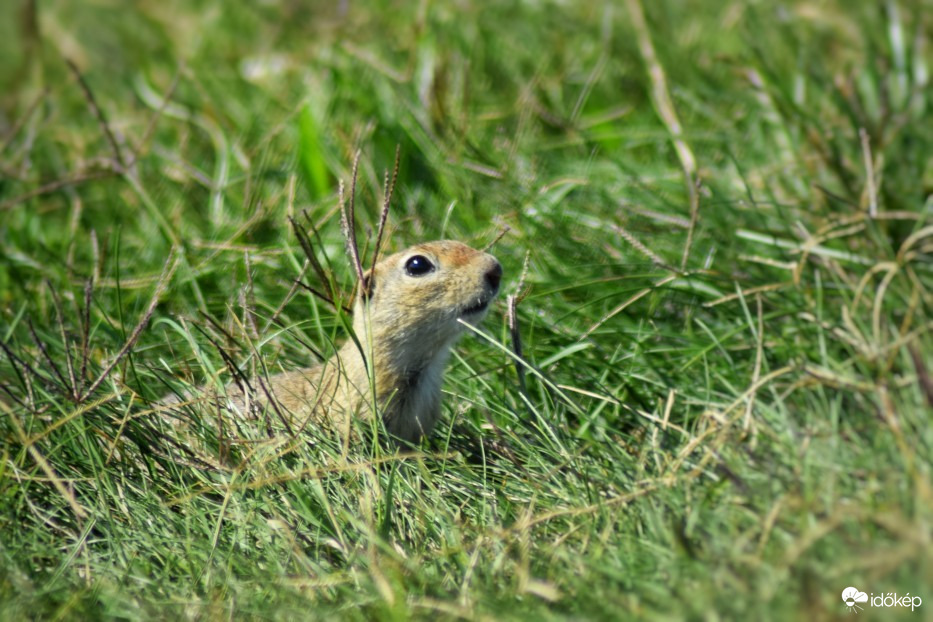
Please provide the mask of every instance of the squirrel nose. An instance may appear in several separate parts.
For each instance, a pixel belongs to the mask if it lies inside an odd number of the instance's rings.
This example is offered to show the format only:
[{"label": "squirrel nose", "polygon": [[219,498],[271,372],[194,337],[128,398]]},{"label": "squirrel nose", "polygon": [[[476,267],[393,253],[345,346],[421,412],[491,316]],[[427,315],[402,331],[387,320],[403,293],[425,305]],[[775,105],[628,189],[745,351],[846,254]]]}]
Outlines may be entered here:
[{"label": "squirrel nose", "polygon": [[484,277],[487,283],[494,291],[498,292],[502,274],[502,269],[501,264],[496,260],[494,264],[485,274]]}]

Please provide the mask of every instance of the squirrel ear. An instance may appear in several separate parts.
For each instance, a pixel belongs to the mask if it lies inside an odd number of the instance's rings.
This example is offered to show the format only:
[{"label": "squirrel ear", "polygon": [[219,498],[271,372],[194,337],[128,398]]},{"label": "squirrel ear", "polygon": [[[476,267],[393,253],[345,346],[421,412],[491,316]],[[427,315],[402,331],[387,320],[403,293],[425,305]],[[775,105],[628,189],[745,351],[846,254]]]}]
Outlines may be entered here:
[{"label": "squirrel ear", "polygon": [[360,283],[360,296],[362,301],[368,302],[375,290],[376,284],[375,276],[373,270],[369,270],[363,275],[363,279]]}]

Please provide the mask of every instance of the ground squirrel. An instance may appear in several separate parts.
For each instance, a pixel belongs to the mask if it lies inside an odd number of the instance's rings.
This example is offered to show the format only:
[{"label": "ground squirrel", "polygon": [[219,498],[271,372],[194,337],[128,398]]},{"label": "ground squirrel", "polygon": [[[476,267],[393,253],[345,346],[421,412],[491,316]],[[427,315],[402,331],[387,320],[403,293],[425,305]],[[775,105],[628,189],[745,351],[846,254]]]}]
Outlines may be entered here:
[{"label": "ground squirrel", "polygon": [[[238,417],[282,422],[293,432],[309,425],[324,425],[344,431],[354,418],[371,419],[374,402],[381,413],[388,433],[407,442],[415,442],[432,431],[440,415],[442,377],[452,344],[466,330],[460,320],[475,326],[485,317],[490,303],[497,294],[503,269],[495,257],[454,241],[436,241],[417,245],[383,259],[364,275],[364,281],[358,289],[353,316],[353,334],[332,358],[316,366],[252,381],[250,389],[231,382],[220,397],[213,391],[211,398]],[[163,403],[179,402],[171,397]]]}]

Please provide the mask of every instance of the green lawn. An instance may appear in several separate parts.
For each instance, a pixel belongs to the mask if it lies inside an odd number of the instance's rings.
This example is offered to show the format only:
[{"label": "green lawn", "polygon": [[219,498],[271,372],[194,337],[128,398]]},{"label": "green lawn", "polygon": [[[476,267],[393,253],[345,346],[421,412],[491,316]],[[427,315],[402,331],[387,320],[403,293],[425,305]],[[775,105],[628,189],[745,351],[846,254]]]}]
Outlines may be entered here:
[{"label": "green lawn", "polygon": [[[870,618],[933,619],[933,101],[929,5],[925,0],[741,2],[299,2],[6,0],[0,11],[0,619],[87,619],[789,619],[848,619],[842,589],[922,597],[919,610],[864,608]],[[447,372],[443,423],[415,454],[369,438],[346,452],[326,434],[311,429],[287,446],[228,446],[211,416],[194,417],[184,438],[153,411],[153,401],[175,389],[229,380],[229,364],[253,374],[295,369],[327,356],[346,338],[345,319],[295,281],[320,288],[288,219],[312,235],[315,250],[343,292],[354,285],[339,226],[337,190],[361,150],[356,226],[362,246],[372,246],[384,181],[398,145],[402,156],[387,242],[393,251],[423,240],[453,237],[480,249],[505,233],[491,248],[504,266],[503,292],[479,335],[463,338]],[[507,302],[512,297],[524,361],[517,367]]]}]

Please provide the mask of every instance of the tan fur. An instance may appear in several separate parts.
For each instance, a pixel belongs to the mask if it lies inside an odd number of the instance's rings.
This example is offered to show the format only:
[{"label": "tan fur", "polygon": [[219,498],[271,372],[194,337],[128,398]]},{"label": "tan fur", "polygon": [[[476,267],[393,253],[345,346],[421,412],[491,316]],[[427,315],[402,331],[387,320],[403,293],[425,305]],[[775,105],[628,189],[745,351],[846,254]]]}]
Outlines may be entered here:
[{"label": "tan fur", "polygon": [[[411,443],[432,432],[440,414],[442,377],[452,344],[466,330],[458,319],[476,325],[482,320],[498,290],[501,267],[494,257],[454,241],[439,241],[420,244],[381,260],[366,276],[370,296],[362,286],[355,302],[353,326],[355,339],[349,338],[334,357],[320,365],[251,381],[251,392],[233,384],[226,386],[224,397],[212,396],[228,410],[245,419],[262,418],[294,433],[308,425],[323,425],[345,432],[353,419],[371,420],[375,403],[389,433]],[[418,254],[432,263],[435,270],[418,277],[406,272],[406,262]]]}]

